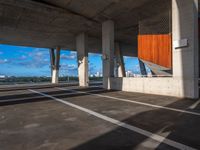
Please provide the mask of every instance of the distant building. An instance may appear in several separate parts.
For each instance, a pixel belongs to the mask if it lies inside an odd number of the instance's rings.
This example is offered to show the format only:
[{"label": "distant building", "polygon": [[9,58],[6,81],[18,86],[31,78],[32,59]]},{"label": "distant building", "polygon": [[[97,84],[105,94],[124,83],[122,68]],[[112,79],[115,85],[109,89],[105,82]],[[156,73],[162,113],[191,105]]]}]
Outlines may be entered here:
[{"label": "distant building", "polygon": [[102,73],[98,72],[94,73],[96,74],[90,74],[90,77],[102,77],[103,76]]},{"label": "distant building", "polygon": [[0,79],[5,79],[7,77],[4,75],[0,75]]},{"label": "distant building", "polygon": [[126,77],[134,77],[134,75],[132,71],[126,71]]},{"label": "distant building", "polygon": [[102,77],[102,74],[100,72],[96,72],[95,77]]},{"label": "distant building", "polygon": [[7,76],[4,75],[0,75],[0,81],[4,81],[5,80]]},{"label": "distant building", "polygon": [[94,75],[97,77],[100,77],[100,72],[98,72]]}]

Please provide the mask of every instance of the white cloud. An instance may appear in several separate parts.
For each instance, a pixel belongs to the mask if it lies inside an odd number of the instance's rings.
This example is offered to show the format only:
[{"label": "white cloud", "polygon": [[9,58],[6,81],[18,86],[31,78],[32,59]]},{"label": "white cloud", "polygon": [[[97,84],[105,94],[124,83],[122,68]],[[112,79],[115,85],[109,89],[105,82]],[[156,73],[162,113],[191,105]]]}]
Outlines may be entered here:
[{"label": "white cloud", "polygon": [[22,60],[28,59],[27,58],[27,56],[23,55],[17,59]]},{"label": "white cloud", "polygon": [[9,62],[9,60],[7,59],[0,59],[0,64],[5,64]]},{"label": "white cloud", "polygon": [[77,52],[76,51],[72,51],[69,53],[77,55]]},{"label": "white cloud", "polygon": [[45,57],[49,56],[49,51],[46,49],[41,49],[43,48],[39,49],[41,48],[35,48],[34,50],[28,53],[28,56],[31,57],[41,57],[45,56]]},{"label": "white cloud", "polygon": [[42,52],[39,52],[35,53],[35,57],[36,56],[40,57],[44,55],[43,54]]},{"label": "white cloud", "polygon": [[61,70],[77,70],[77,65],[75,64],[69,64],[69,65],[64,63],[62,64],[61,65]]},{"label": "white cloud", "polygon": [[68,54],[63,54],[61,55],[61,59],[73,60],[77,58],[77,54],[73,52],[69,52],[71,53],[67,55]]},{"label": "white cloud", "polygon": [[135,65],[134,67],[134,71],[140,71],[140,66],[139,65]]},{"label": "white cloud", "polygon": [[45,49],[43,49],[35,48],[33,51],[29,52],[25,55],[21,56],[18,60],[22,60],[19,62],[17,62],[17,64],[23,66],[27,68],[41,68],[47,66],[51,65],[50,64],[49,59],[49,51]]}]

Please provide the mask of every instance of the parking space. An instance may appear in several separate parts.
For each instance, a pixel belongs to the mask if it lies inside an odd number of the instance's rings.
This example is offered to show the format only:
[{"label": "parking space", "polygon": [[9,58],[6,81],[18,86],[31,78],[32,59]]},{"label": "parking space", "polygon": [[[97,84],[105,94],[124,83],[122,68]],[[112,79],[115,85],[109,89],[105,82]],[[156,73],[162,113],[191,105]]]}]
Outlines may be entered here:
[{"label": "parking space", "polygon": [[0,147],[4,150],[17,149],[15,150],[27,149],[31,150],[34,149],[44,150],[42,149],[63,150],[69,149],[78,150],[86,150],[90,149],[105,150],[117,149],[121,150],[144,149],[200,149],[200,114],[199,103],[194,107],[190,107],[197,102],[189,99],[178,99],[178,98],[144,94],[138,93],[132,93],[117,91],[108,91],[96,86],[85,88],[75,86],[60,86],[46,87],[37,87],[19,90],[1,91],[0,96]]}]

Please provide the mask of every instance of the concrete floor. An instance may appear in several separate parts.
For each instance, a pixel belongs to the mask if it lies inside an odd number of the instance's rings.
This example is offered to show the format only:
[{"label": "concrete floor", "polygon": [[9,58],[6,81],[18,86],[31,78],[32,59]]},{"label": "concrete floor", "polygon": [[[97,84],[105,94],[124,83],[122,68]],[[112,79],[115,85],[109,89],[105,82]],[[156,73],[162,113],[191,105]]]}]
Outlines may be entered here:
[{"label": "concrete floor", "polygon": [[[183,99],[181,100],[177,98],[136,93],[130,93],[118,91],[108,91],[104,90],[99,87],[82,88],[75,86],[69,86],[57,85],[57,87],[53,86],[34,86],[33,91],[28,90],[24,88],[0,89],[0,150],[68,150],[105,150],[160,149],[164,150],[177,149],[200,149],[200,104],[195,106],[195,100]],[[38,94],[33,92],[40,92]]]}]

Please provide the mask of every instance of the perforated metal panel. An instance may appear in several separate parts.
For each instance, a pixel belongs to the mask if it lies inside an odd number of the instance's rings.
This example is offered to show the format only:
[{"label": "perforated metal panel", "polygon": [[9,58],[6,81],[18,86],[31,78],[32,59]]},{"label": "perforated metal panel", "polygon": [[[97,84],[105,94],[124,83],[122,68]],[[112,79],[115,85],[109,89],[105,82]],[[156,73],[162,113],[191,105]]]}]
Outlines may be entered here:
[{"label": "perforated metal panel", "polygon": [[[154,15],[150,16],[146,19],[142,20],[140,20],[139,25],[139,34],[141,35],[158,34],[167,34],[172,32],[171,29],[171,0],[166,1],[164,0],[163,1],[163,3],[159,3],[160,7],[161,8],[157,8],[158,10],[156,11],[155,9]],[[154,5],[159,5],[155,3],[154,3]],[[155,8],[151,6],[153,10]]]}]

